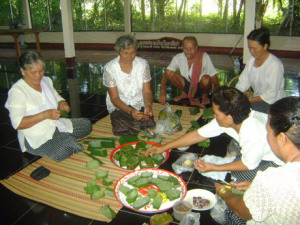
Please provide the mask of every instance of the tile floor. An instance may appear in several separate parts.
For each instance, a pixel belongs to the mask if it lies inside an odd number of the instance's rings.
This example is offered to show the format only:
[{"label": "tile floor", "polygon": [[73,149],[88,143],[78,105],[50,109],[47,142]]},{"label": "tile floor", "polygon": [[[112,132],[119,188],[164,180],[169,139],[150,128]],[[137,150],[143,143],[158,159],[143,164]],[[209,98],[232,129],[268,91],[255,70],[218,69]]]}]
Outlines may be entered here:
[{"label": "tile floor", "polygon": [[[77,80],[67,80],[65,77],[65,70],[60,68],[64,65],[63,51],[54,50],[56,51],[44,50],[43,54],[48,64],[47,70],[51,70],[52,74],[48,73],[54,81],[55,86],[71,105],[73,116],[81,116],[89,118],[93,123],[107,115],[105,104],[105,96],[101,86],[101,77],[97,76],[102,67],[96,67],[100,61],[102,66],[116,55],[110,52],[82,51],[77,51],[78,55],[77,59],[79,71],[79,75]],[[8,112],[4,107],[7,96],[8,89],[14,82],[20,78],[17,72],[16,62],[14,57],[15,49],[6,49],[0,51],[0,179],[7,178],[39,158],[26,153],[21,153],[19,147],[17,140],[16,132],[12,127],[9,120]],[[1,185],[0,186],[0,225],[8,225],[12,224],[21,225],[34,225],[51,224],[66,225],[70,224],[75,225],[89,225],[106,224],[106,223],[83,218],[16,195]],[[148,60],[151,66],[151,73],[155,75],[153,80],[154,92],[157,98],[157,88],[159,91],[159,85],[162,72],[174,53],[155,53],[145,52],[139,54]],[[300,66],[296,59],[282,59],[286,68],[286,90],[289,95],[299,95],[299,75]],[[134,212],[124,207],[119,212],[114,220],[108,224],[125,225],[141,225],[145,222],[148,222],[151,215]],[[185,152],[193,152],[199,155],[212,154],[223,156],[226,154],[226,147],[231,139],[225,135],[211,139],[211,147],[203,149],[195,145]],[[234,75],[232,70],[233,66],[233,59],[227,56],[213,55],[211,57],[214,64],[219,70],[224,83],[228,82]],[[180,175],[187,183],[188,189],[203,188],[214,192],[211,181],[195,171],[193,173],[187,172]],[[168,161],[159,168],[172,171],[171,164],[181,155],[184,153],[174,149]],[[218,224],[211,218],[209,210],[201,213],[201,224]],[[171,91],[169,97],[170,101],[178,93]],[[88,70],[88,75],[83,76],[81,73]],[[200,119],[198,122],[202,124],[205,122]],[[171,224],[179,224],[177,220]],[[168,213],[172,214],[172,210],[168,210]],[[85,64],[86,68],[79,66]],[[98,72],[94,72],[98,68]]]}]

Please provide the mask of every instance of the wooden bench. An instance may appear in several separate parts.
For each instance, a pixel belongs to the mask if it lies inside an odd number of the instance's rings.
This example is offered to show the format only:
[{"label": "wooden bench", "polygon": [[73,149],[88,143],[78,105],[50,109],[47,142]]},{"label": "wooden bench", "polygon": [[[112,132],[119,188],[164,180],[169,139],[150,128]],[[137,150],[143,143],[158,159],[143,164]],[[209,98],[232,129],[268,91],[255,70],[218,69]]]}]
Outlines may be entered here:
[{"label": "wooden bench", "polygon": [[16,53],[18,58],[20,57],[21,53],[19,41],[19,36],[22,35],[31,34],[35,34],[36,43],[37,51],[39,52],[41,51],[39,37],[39,33],[44,31],[47,29],[43,28],[37,28],[33,29],[14,29],[4,30],[0,30],[0,35],[12,35],[14,39],[16,48]]}]

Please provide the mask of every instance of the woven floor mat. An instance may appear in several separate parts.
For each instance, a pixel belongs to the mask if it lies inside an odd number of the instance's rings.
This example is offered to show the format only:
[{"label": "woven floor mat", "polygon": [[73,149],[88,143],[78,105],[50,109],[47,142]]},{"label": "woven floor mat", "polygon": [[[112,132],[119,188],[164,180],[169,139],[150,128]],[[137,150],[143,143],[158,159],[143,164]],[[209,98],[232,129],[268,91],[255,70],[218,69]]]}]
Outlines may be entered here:
[{"label": "woven floor mat", "polygon": [[[89,157],[82,153],[78,153],[67,159],[61,162],[56,162],[47,158],[42,158],[5,180],[0,181],[7,188],[17,194],[22,196],[48,205],[53,207],[79,216],[101,221],[111,221],[101,214],[100,208],[105,205],[109,205],[116,213],[122,208],[122,204],[118,202],[115,197],[106,196],[98,200],[91,200],[89,195],[85,193],[84,188],[89,180],[95,177],[95,171],[104,170],[109,170],[108,178],[113,178],[114,183],[108,187],[114,187],[115,182],[128,172],[117,167],[111,162],[109,157],[100,157],[104,164],[98,169],[88,170],[85,166],[87,162],[91,160]],[[166,135],[163,141],[166,142],[173,140],[185,133],[190,126],[190,121],[198,119],[202,112],[197,115],[191,116],[187,107],[179,106],[172,106],[172,112],[178,109],[183,110],[181,122],[182,122],[183,130],[173,135]],[[93,132],[88,136],[99,137],[108,137],[113,136],[111,129],[110,117],[108,116],[93,124]],[[41,165],[51,170],[51,172],[49,176],[39,181],[36,181],[30,177],[30,173]],[[163,106],[154,103],[153,109],[156,117]],[[114,149],[108,149],[108,156]],[[101,180],[97,180],[98,184],[102,187]]]},{"label": "woven floor mat", "polygon": [[[196,115],[190,115],[189,108],[189,107],[175,105],[171,105],[172,111],[173,113],[177,110],[182,110],[182,115],[180,120],[183,128],[181,131],[171,135],[164,134],[163,137],[162,143],[170,142],[171,141],[176,139],[186,133],[187,131],[191,126],[191,125],[190,121],[197,120],[203,113],[203,109],[199,110],[201,112]],[[111,124],[110,116],[106,116],[106,117],[100,120],[94,124],[94,128],[92,132],[89,136],[98,137],[109,137],[113,136]],[[153,112],[155,116],[155,121],[158,121],[158,115],[161,110],[165,108],[166,107],[157,103],[153,103]]]}]

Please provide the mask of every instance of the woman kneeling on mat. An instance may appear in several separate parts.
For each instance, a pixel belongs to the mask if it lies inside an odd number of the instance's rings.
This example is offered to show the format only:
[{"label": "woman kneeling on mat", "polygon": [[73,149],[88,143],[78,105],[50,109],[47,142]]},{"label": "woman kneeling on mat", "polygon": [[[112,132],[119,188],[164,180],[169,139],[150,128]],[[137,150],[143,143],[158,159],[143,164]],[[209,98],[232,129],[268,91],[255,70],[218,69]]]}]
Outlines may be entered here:
[{"label": "woman kneeling on mat", "polygon": [[269,117],[267,125],[268,132],[267,137],[269,143],[273,151],[282,160],[287,164],[277,168],[269,168],[262,172],[258,172],[252,183],[248,181],[237,183],[232,183],[232,185],[240,190],[246,190],[244,195],[235,195],[229,188],[222,185],[216,185],[216,191],[225,201],[231,211],[225,210],[226,219],[225,224],[268,224],[285,224],[294,225],[299,224],[300,218],[300,101],[299,97],[286,97],[276,102],[270,106]]},{"label": "woman kneeling on mat", "polygon": [[5,106],[8,109],[12,125],[18,132],[18,139],[22,152],[26,152],[35,155],[49,158],[56,161],[61,161],[69,157],[73,154],[84,150],[83,145],[77,142],[75,138],[80,138],[89,134],[92,129],[92,124],[88,119],[84,118],[69,119],[61,117],[63,110],[70,112],[71,109],[67,103],[57,92],[54,88],[52,81],[49,77],[45,77],[44,61],[39,53],[33,51],[29,51],[22,54],[19,60],[20,70],[23,78],[16,82],[9,91],[7,100]]}]

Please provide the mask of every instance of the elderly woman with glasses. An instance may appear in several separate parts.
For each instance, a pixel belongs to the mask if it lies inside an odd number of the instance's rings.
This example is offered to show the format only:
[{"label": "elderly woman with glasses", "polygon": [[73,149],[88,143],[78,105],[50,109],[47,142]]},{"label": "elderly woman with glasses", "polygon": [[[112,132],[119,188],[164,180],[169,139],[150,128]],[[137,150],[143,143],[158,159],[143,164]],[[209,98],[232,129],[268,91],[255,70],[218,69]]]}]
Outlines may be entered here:
[{"label": "elderly woman with glasses", "polygon": [[155,124],[153,117],[152,105],[153,97],[150,84],[151,78],[149,66],[147,61],[136,55],[138,44],[136,40],[133,36],[126,35],[118,38],[115,44],[115,48],[119,55],[119,56],[106,64],[104,68],[104,78],[103,82],[108,90],[106,101],[108,111],[110,114],[113,133],[118,136],[129,135],[133,135],[138,133],[142,129],[153,127]]}]

